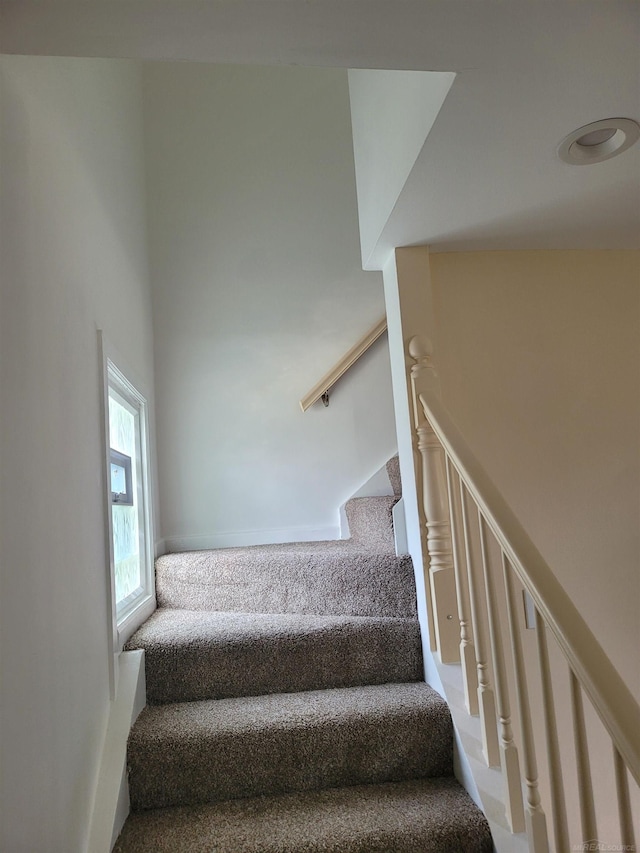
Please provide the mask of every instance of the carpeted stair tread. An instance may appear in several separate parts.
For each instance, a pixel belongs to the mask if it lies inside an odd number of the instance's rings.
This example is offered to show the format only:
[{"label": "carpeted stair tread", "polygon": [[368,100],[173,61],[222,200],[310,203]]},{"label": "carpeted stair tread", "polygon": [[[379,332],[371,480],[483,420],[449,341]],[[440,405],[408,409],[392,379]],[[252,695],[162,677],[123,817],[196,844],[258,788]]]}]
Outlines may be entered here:
[{"label": "carpeted stair tread", "polygon": [[156,560],[156,584],[159,609],[131,639],[127,648],[144,648],[149,701],[133,727],[128,745],[129,789],[132,808],[114,853],[415,853],[489,853],[493,848],[486,820],[453,778],[453,729],[447,703],[423,681],[412,560],[393,555],[392,509],[399,496],[399,473],[391,460],[388,470],[395,496],[349,501],[350,540],[260,546],[166,555]]},{"label": "carpeted stair tread", "polygon": [[258,695],[268,693],[302,691],[370,684],[419,681],[422,677],[422,656],[419,624],[416,619],[195,611],[159,608],[131,639],[126,649],[145,649],[147,701],[153,704]]},{"label": "carpeted stair tread", "polygon": [[210,805],[186,807],[135,813],[129,817],[113,853],[491,853],[493,847],[486,819],[453,778],[434,778],[376,785],[341,788],[233,801]]},{"label": "carpeted stair tread", "polygon": [[416,617],[415,582],[411,558],[360,550],[348,541],[334,542],[272,545],[167,554],[156,559],[156,589],[159,607],[175,609],[204,610],[267,613],[294,613],[324,615],[376,616],[402,618]]},{"label": "carpeted stair tread", "polygon": [[134,725],[128,744],[130,798],[134,809],[166,807],[269,794],[452,774],[452,728],[449,710],[443,699],[425,683],[393,684],[216,700],[146,707]]}]

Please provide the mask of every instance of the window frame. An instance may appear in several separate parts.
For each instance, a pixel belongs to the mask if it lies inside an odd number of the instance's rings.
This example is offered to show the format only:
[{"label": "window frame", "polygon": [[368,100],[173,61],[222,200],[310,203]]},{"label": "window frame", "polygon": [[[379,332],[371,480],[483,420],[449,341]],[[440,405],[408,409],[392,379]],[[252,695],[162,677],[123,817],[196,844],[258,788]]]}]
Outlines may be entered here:
[{"label": "window frame", "polygon": [[[143,386],[99,330],[99,343],[101,355],[102,391],[103,487],[108,581],[107,586],[110,656],[109,672],[112,699],[114,697],[119,655],[128,639],[156,608],[154,559],[155,551],[153,506],[150,461],[149,412],[148,397]],[[136,420],[136,450],[140,459],[137,481],[138,518],[140,542],[140,587],[124,599],[118,609],[116,598],[111,481],[111,457],[109,422],[109,398],[111,390],[133,410]]]}]

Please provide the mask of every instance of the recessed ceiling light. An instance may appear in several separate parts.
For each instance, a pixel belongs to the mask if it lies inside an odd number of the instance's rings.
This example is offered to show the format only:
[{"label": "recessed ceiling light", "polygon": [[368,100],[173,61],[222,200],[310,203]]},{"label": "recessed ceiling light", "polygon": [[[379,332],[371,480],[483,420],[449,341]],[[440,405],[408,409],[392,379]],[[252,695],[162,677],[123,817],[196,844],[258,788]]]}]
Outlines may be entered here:
[{"label": "recessed ceiling light", "polygon": [[564,162],[575,165],[585,165],[601,162],[617,155],[631,147],[640,137],[640,125],[634,120],[623,118],[612,118],[594,122],[577,129],[563,139],[558,148],[558,155]]}]

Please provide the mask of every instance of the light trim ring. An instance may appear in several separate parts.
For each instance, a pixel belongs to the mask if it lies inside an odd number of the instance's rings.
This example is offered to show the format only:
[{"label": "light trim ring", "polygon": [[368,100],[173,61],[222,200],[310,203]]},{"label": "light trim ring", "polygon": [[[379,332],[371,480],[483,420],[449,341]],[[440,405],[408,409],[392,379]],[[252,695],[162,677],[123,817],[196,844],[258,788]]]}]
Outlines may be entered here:
[{"label": "light trim ring", "polygon": [[[631,147],[640,137],[640,125],[632,119],[620,118],[612,118],[596,121],[581,127],[569,134],[563,139],[558,148],[558,156],[566,163],[573,165],[587,165],[602,162],[616,156]],[[599,130],[615,130],[612,136],[599,144],[580,144],[580,139],[587,135]]]}]

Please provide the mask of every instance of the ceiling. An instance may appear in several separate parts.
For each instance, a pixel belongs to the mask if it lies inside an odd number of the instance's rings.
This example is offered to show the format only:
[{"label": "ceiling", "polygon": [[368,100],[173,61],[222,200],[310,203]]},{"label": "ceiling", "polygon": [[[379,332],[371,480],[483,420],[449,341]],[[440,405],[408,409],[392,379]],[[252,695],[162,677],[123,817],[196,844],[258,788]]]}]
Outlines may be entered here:
[{"label": "ceiling", "polygon": [[393,246],[429,243],[434,251],[585,248],[640,248],[640,144],[616,158],[590,166],[571,166],[560,162],[555,149],[566,134],[587,123],[610,116],[640,119],[640,4],[631,0],[380,0],[67,0],[0,0],[0,49],[5,53],[169,59],[231,63],[304,65],[456,72],[456,78],[366,266],[378,269]]}]

